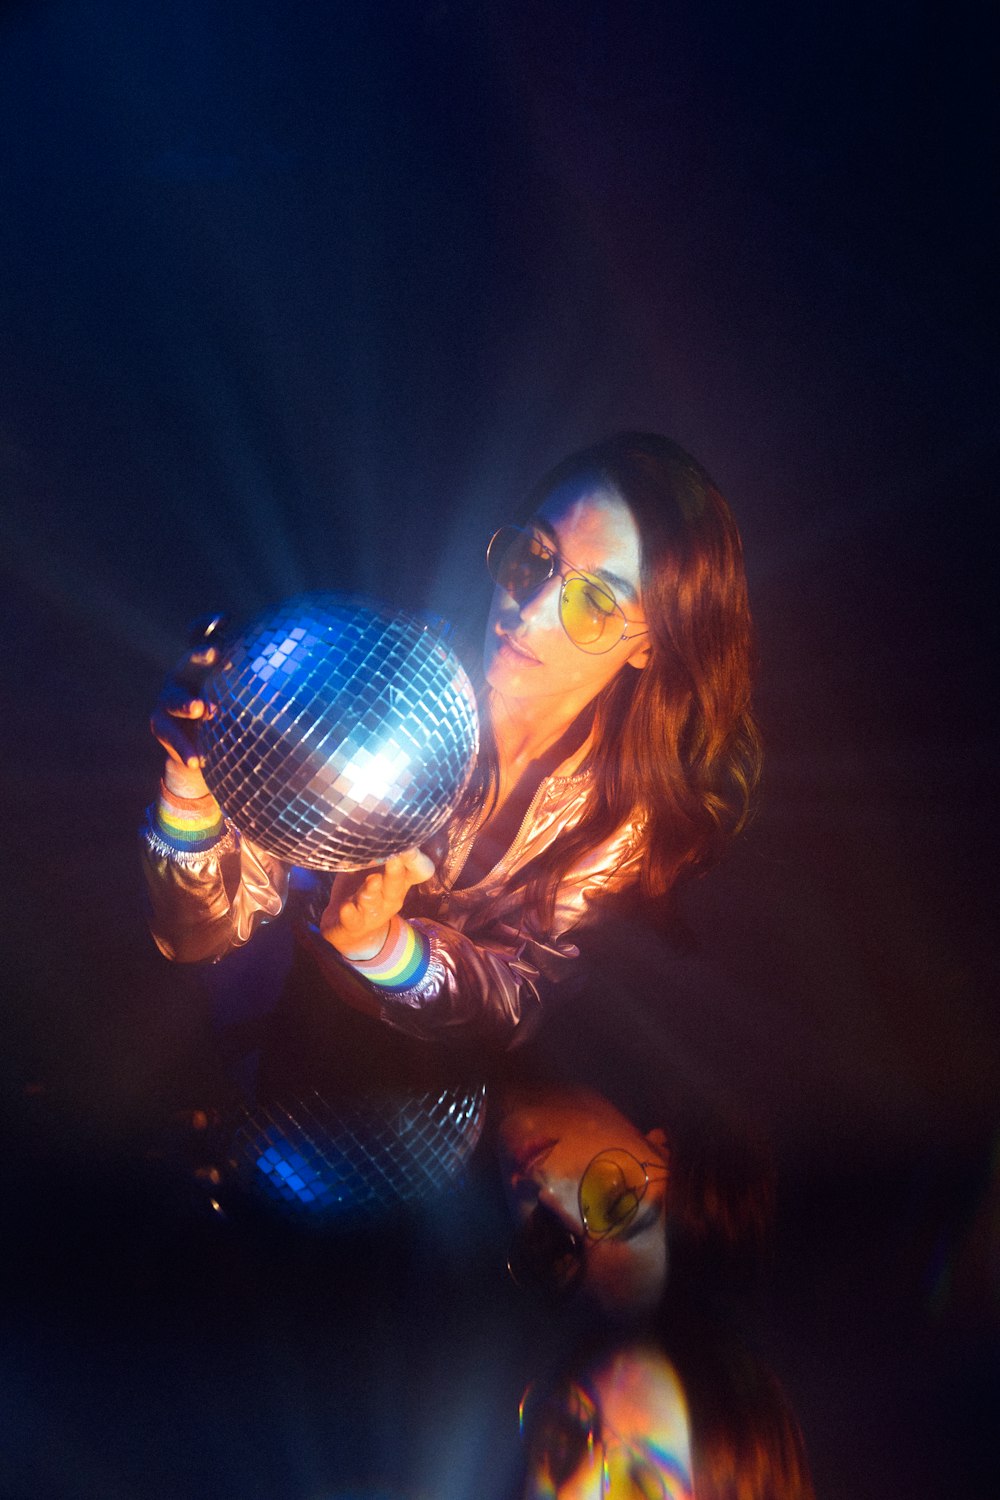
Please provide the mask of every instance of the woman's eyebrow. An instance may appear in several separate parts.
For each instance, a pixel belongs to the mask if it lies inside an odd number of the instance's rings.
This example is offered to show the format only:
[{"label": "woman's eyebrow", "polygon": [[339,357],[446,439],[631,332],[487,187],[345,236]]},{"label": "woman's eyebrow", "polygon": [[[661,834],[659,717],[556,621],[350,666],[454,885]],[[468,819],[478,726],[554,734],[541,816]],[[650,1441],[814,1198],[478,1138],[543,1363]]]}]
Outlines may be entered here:
[{"label": "woman's eyebrow", "polygon": [[[605,582],[614,590],[616,597],[620,596],[632,603],[638,603],[636,586],[610,570],[599,568],[587,571],[590,576],[596,577]],[[560,538],[554,528],[541,517],[533,516],[528,523],[534,530],[542,534],[562,558]],[[567,558],[562,559],[574,567],[578,566]]]},{"label": "woman's eyebrow", "polygon": [[617,597],[622,597],[633,603],[637,603],[637,593],[634,585],[619,576],[605,569],[595,569],[593,575],[610,584]]}]

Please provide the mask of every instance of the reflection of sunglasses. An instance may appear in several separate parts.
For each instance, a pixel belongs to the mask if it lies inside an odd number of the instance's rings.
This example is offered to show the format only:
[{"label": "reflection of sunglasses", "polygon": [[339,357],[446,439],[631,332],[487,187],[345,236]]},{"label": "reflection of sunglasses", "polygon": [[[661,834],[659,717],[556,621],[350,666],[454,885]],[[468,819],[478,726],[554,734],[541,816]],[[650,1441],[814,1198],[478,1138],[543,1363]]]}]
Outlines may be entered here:
[{"label": "reflection of sunglasses", "polygon": [[522,1435],[531,1430],[530,1463],[535,1487],[528,1492],[535,1496],[554,1494],[574,1476],[585,1461],[592,1462],[596,1448],[601,1448],[601,1496],[613,1500],[690,1500],[691,1491],[687,1474],[676,1461],[667,1459],[663,1467],[650,1461],[635,1447],[624,1440],[603,1421],[598,1405],[582,1386],[572,1383],[536,1411],[535,1387],[530,1386],[522,1398],[519,1415]]},{"label": "reflection of sunglasses", "polygon": [[562,578],[559,606],[560,621],[570,640],[580,649],[592,654],[603,654],[622,641],[649,633],[643,629],[631,636],[627,634],[629,623],[614,595],[605,583],[572,567],[534,531],[508,525],[495,531],[487,547],[487,565],[493,581],[519,604],[523,604],[554,576]]},{"label": "reflection of sunglasses", "polygon": [[642,1162],[624,1148],[611,1148],[596,1155],[585,1169],[578,1187],[578,1203],[584,1235],[576,1234],[560,1216],[540,1202],[516,1232],[508,1259],[508,1270],[516,1284],[548,1292],[565,1293],[576,1283],[582,1270],[585,1242],[607,1239],[624,1230],[635,1217],[652,1179],[650,1169],[663,1174],[654,1180],[666,1180],[667,1170],[662,1162]]}]

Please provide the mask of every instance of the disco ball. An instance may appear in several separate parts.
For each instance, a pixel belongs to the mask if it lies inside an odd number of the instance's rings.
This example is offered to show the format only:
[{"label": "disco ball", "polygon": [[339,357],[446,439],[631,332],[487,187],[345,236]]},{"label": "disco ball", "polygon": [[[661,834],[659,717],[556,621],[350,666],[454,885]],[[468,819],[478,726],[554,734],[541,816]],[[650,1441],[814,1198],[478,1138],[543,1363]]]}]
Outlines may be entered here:
[{"label": "disco ball", "polygon": [[468,780],[478,748],[478,723],[474,693],[467,675],[439,632],[415,616],[367,601],[330,594],[295,598],[258,617],[225,652],[204,691],[218,712],[200,728],[205,780],[233,825],[275,855],[294,864],[322,870],[358,870],[427,840],[448,821]]},{"label": "disco ball", "polygon": [[415,1205],[460,1186],[467,1164],[480,1139],[485,1117],[486,1088],[480,1084],[402,1095],[367,1094],[333,1101],[314,1091],[294,1100],[248,1108],[236,1125],[230,1154],[238,1179],[254,1195],[296,1221],[323,1226],[357,1223],[407,1205]]}]

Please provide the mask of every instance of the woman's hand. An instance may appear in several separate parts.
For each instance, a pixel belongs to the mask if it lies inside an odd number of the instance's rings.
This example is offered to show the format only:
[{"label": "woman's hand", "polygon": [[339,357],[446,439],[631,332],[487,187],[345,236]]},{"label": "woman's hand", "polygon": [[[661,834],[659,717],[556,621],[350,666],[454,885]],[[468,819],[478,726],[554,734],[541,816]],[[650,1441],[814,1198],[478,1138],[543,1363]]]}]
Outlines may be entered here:
[{"label": "woman's hand", "polygon": [[419,848],[412,848],[388,859],[380,872],[341,874],[335,878],[329,902],[320,922],[321,935],[347,959],[367,959],[375,956],[384,945],[390,920],[400,911],[409,888],[430,878],[434,870],[433,862]]},{"label": "woman's hand", "polygon": [[215,706],[203,697],[204,686],[219,657],[218,647],[208,644],[199,644],[182,657],[164,683],[150,720],[150,727],[154,736],[167,752],[164,779],[169,789],[182,798],[198,798],[209,791],[202,774],[197,744],[198,724],[215,713]]}]

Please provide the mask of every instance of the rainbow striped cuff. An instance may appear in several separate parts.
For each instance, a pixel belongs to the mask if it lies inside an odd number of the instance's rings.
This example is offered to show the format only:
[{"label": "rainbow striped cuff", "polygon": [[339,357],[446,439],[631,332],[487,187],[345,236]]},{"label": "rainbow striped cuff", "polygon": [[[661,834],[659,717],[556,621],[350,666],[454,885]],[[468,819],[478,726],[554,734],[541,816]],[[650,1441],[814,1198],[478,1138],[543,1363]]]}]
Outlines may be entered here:
[{"label": "rainbow striped cuff", "polygon": [[380,951],[373,958],[365,960],[346,958],[345,960],[367,980],[387,992],[398,993],[418,985],[427,973],[430,961],[430,944],[423,932],[398,915],[391,919],[387,938]]},{"label": "rainbow striped cuff", "polygon": [[194,799],[183,798],[172,792],[161,782],[159,799],[154,811],[154,829],[164,843],[180,852],[195,853],[208,849],[218,841],[225,829],[222,811],[214,797],[209,793]]}]

